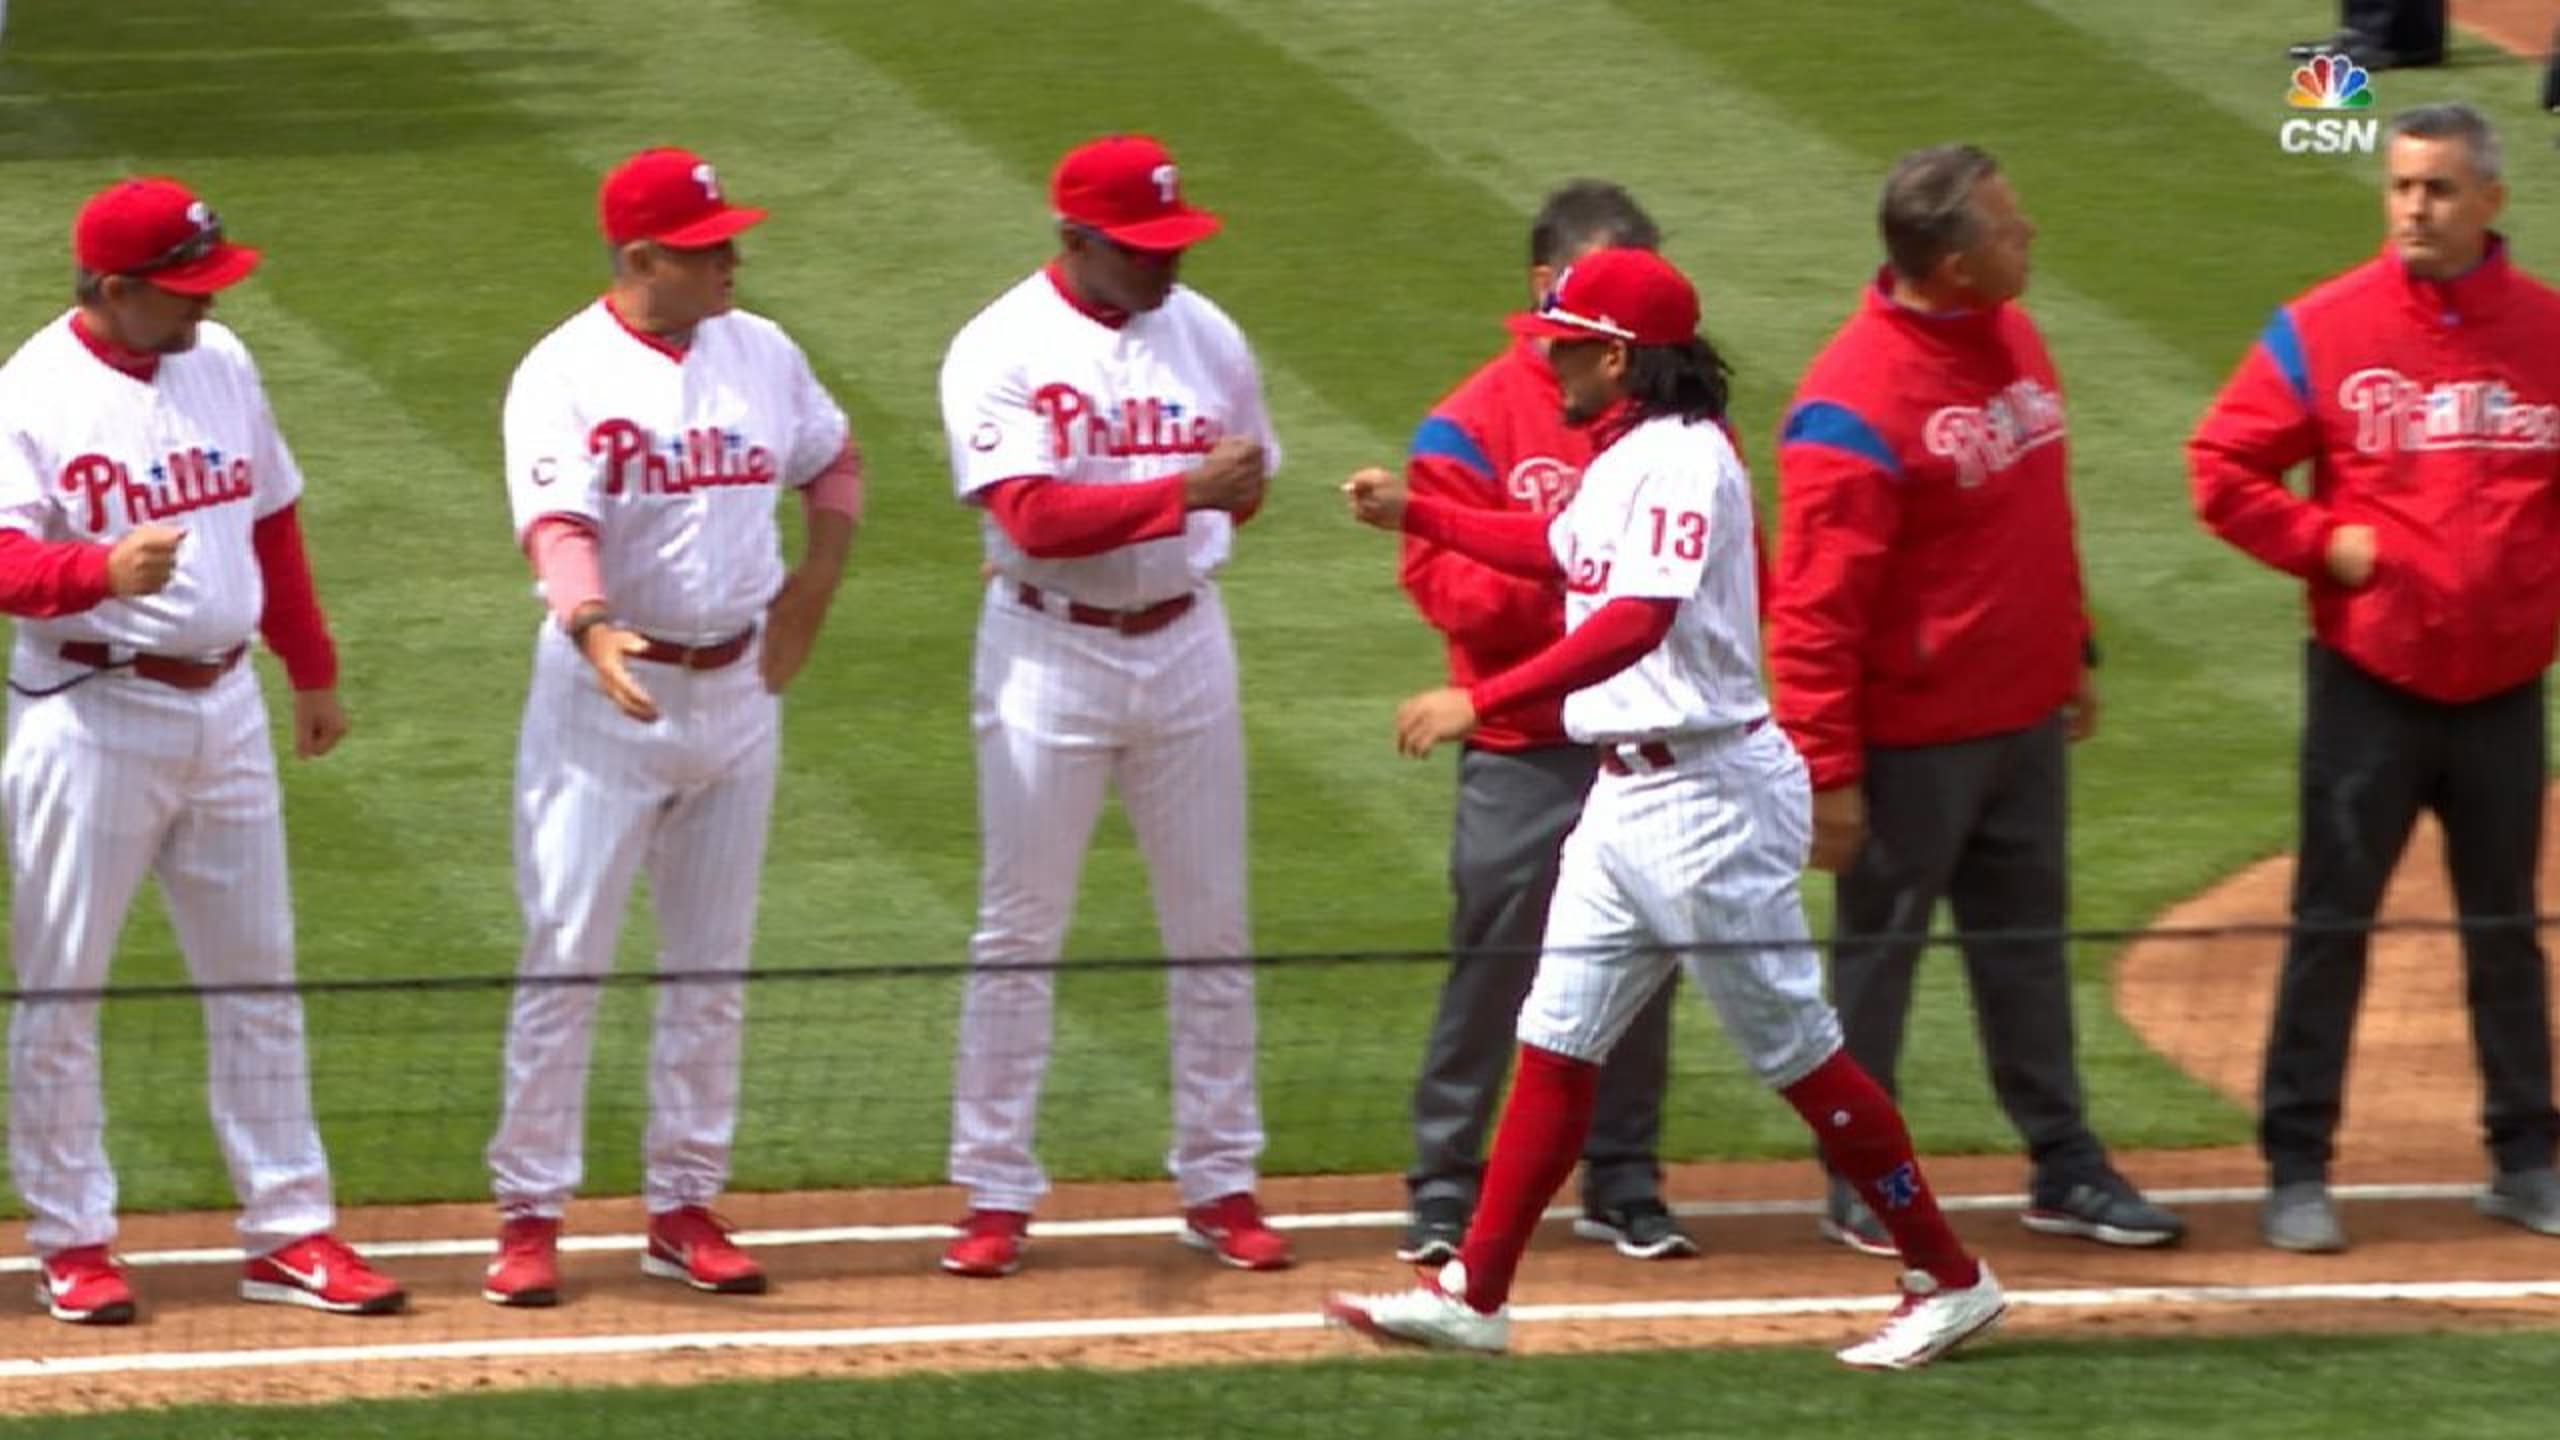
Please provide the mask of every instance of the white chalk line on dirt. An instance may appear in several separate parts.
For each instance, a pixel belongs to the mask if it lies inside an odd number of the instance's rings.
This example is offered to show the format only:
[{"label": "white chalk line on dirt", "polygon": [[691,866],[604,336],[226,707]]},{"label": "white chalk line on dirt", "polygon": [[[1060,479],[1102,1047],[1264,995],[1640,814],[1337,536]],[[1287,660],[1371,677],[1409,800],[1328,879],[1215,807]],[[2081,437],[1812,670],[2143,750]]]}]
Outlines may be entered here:
[{"label": "white chalk line on dirt", "polygon": [[[849,1349],[1278,1333],[1318,1329],[1326,1322],[1311,1312],[1265,1314],[1101,1317],[988,1323],[504,1338],[385,1344],[72,1356],[0,1360],[0,1382],[88,1376],[447,1360],[570,1359],[658,1354],[675,1351]],[[2354,1302],[2485,1302],[2560,1298],[2560,1280],[2081,1288],[2011,1292],[2014,1307],[2076,1309]],[[1758,1319],[1885,1312],[1895,1302],[1889,1297],[1861,1295],[1513,1306],[1512,1319],[1525,1324]]]},{"label": "white chalk line on dirt", "polygon": [[[889,1244],[944,1240],[955,1232],[947,1223],[739,1230],[735,1238],[743,1245],[764,1248],[824,1244]],[[1034,1222],[1040,1239],[1175,1236],[1184,1228],[1178,1216],[1149,1216]],[[385,1260],[490,1255],[494,1240],[483,1237],[366,1241],[360,1245],[366,1256]],[[1306,1231],[1401,1228],[1409,1218],[1403,1209],[1270,1215],[1274,1229]],[[1820,1214],[1825,1202],[1816,1199],[1684,1202],[1670,1207],[1686,1218],[1738,1218]],[[2482,1188],[2473,1184],[2366,1184],[2333,1186],[2332,1197],[2342,1201],[2426,1201],[2470,1198]],[[138,1267],[238,1263],[242,1253],[234,1246],[118,1252],[120,1262]],[[2150,1190],[2154,1200],[2171,1205],[2254,1203],[2266,1197],[2264,1186]],[[562,1235],[558,1248],[566,1253],[635,1252],[643,1248],[645,1236],[634,1234]],[[1941,1195],[1940,1208],[1955,1212],[2019,1210],[2027,1204],[2026,1194]],[[31,1256],[0,1257],[0,1274],[32,1274],[37,1263]],[[1555,1207],[1544,1213],[1549,1220],[1579,1216],[1579,1207]]]}]

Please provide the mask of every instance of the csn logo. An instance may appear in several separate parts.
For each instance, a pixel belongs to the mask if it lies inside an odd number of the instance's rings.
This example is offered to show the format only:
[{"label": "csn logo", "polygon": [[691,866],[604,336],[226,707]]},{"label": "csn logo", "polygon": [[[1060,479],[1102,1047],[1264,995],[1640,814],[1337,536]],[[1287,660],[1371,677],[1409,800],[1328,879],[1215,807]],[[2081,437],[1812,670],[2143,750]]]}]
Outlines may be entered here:
[{"label": "csn logo", "polygon": [[2286,103],[2295,109],[2328,112],[2315,119],[2297,115],[2284,121],[2278,128],[2279,147],[2289,154],[2371,153],[2377,144],[2380,121],[2357,112],[2369,111],[2375,102],[2369,71],[2344,55],[2320,55],[2293,70]]}]

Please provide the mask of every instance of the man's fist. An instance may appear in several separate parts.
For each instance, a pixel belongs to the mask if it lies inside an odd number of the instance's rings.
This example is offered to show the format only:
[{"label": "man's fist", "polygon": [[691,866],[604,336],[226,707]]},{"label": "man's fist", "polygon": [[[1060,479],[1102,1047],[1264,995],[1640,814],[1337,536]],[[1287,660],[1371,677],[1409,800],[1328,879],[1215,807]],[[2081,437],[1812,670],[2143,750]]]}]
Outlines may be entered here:
[{"label": "man's fist", "polygon": [[1353,473],[1341,487],[1353,518],[1359,522],[1392,532],[1400,530],[1406,506],[1406,490],[1401,476],[1387,468],[1367,467]]},{"label": "man's fist", "polygon": [[2330,535],[2326,548],[2325,563],[2332,579],[2345,588],[2359,588],[2369,581],[2374,569],[2377,551],[2375,531],[2372,526],[2360,524],[2339,525]]},{"label": "man's fist", "polygon": [[1239,436],[1221,437],[1200,464],[1184,476],[1184,503],[1187,510],[1223,510],[1233,514],[1249,514],[1261,504],[1266,480],[1266,456],[1260,442]]},{"label": "man's fist", "polygon": [[168,585],[176,567],[178,550],[187,533],[180,528],[158,525],[141,525],[121,536],[111,547],[107,562],[110,591],[119,598],[156,594]]}]

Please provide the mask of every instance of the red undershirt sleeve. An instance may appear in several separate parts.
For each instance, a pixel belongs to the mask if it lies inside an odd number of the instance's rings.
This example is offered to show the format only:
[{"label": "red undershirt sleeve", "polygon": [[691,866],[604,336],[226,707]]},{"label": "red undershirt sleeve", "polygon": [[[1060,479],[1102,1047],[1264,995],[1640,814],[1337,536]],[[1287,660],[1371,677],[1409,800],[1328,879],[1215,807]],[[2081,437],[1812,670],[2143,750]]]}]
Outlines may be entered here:
[{"label": "red undershirt sleeve", "polygon": [[283,664],[295,691],[333,690],[337,682],[337,661],[334,646],[316,595],[297,518],[297,506],[290,504],[253,524],[252,543],[264,590],[264,609],[259,622],[260,633]]},{"label": "red undershirt sleeve", "polygon": [[1068,558],[1098,554],[1127,545],[1182,534],[1185,520],[1183,475],[1175,474],[1155,479],[1119,485],[1070,485],[1047,476],[1026,476],[1000,480],[978,492],[982,504],[1017,547],[1036,558]]},{"label": "red undershirt sleeve", "polygon": [[1470,702],[1480,717],[1507,709],[1556,699],[1603,682],[1638,661],[1661,644],[1676,620],[1680,600],[1664,598],[1619,597],[1608,602],[1567,635],[1521,663],[1477,683],[1469,691]]},{"label": "red undershirt sleeve", "polygon": [[44,541],[16,529],[0,529],[0,613],[39,620],[83,612],[111,597],[107,560],[111,546],[77,541]]},{"label": "red undershirt sleeve", "polygon": [[1547,539],[1554,517],[1534,512],[1493,511],[1417,496],[1408,496],[1401,527],[1405,534],[1449,549],[1509,574],[1527,578],[1552,580],[1562,573]]}]

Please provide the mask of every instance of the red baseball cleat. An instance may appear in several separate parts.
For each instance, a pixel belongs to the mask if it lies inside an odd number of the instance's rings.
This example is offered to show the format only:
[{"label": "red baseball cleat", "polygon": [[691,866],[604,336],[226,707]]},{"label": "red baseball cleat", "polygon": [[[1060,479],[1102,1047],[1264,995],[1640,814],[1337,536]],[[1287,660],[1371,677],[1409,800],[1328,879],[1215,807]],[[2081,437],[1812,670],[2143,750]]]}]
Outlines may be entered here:
[{"label": "red baseball cleat", "polygon": [[405,1308],[406,1294],[396,1281],[371,1266],[331,1233],[321,1231],[246,1262],[240,1292],[243,1299],[256,1302],[290,1304],[336,1313],[373,1315],[395,1313]]},{"label": "red baseball cleat", "polygon": [[647,1275],[680,1281],[700,1291],[725,1294],[759,1294],[768,1290],[767,1276],[752,1258],[728,1238],[733,1227],[703,1206],[688,1206],[651,1217],[641,1267]]},{"label": "red baseball cleat", "polygon": [[116,1325],[131,1323],[136,1313],[134,1297],[123,1272],[103,1243],[60,1251],[42,1258],[36,1297],[54,1319],[73,1324]]},{"label": "red baseball cleat", "polygon": [[1187,1210],[1181,1238],[1185,1244],[1214,1253],[1222,1262],[1236,1268],[1255,1271],[1270,1271],[1288,1268],[1294,1263],[1289,1242],[1268,1225],[1255,1198],[1248,1192],[1238,1192]]},{"label": "red baseball cleat", "polygon": [[559,1303],[559,1280],[556,1251],[561,1222],[556,1217],[518,1216],[504,1220],[498,1239],[496,1256],[486,1269],[482,1298],[499,1306],[526,1308],[550,1307]]},{"label": "red baseball cleat", "polygon": [[1023,1249],[1028,1245],[1027,1229],[1030,1217],[1027,1213],[1001,1210],[971,1210],[959,1224],[959,1236],[947,1247],[940,1264],[948,1273],[973,1278],[999,1278],[1013,1274],[1020,1268]]}]

